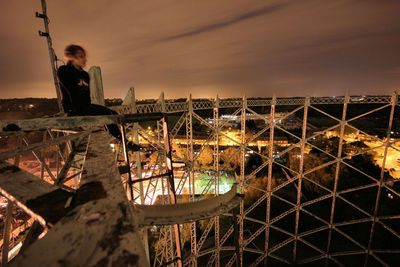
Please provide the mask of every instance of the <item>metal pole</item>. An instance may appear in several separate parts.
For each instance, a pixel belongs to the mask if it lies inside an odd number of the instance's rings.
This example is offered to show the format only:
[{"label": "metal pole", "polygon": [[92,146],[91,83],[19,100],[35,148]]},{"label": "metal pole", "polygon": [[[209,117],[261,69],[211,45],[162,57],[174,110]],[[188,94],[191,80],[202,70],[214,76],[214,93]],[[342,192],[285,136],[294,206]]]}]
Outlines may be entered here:
[{"label": "metal pole", "polygon": [[[214,174],[215,184],[215,196],[219,196],[219,177],[220,175],[219,166],[220,157],[219,144],[219,100],[218,95],[217,95],[215,103],[213,115],[214,129],[214,168],[215,176]],[[216,253],[215,251],[215,267],[219,267],[220,263],[220,251],[219,224],[220,224],[219,220],[219,216],[216,216],[215,219],[214,225]],[[236,220],[236,218],[233,219]]]},{"label": "metal pole", "polygon": [[[331,241],[332,237],[333,223],[335,211],[336,197],[340,168],[340,162],[338,159],[336,166],[335,178],[334,183],[332,202],[330,219],[329,224],[329,231],[327,244],[326,257],[327,255],[325,265],[328,265],[328,261],[330,252]],[[347,106],[350,100],[350,98],[348,94],[346,94],[343,106],[342,119],[340,122],[340,135],[338,151],[338,158],[340,159],[342,152],[344,133],[346,122]]]},{"label": "metal pole", "polygon": [[123,150],[124,156],[125,161],[128,167],[128,184],[130,199],[132,202],[134,199],[133,188],[133,184],[131,175],[130,162],[129,158],[129,154],[126,147],[126,134],[124,124],[121,124],[120,129],[121,129],[122,141]]},{"label": "metal pole", "polygon": [[266,220],[267,226],[265,232],[265,252],[264,265],[267,265],[269,248],[269,240],[270,220],[271,198],[272,177],[273,157],[274,134],[275,122],[275,110],[276,100],[276,96],[274,93],[272,100],[270,112],[270,123],[269,121],[270,126],[269,147],[269,154],[268,159],[269,157],[268,167],[267,194]]},{"label": "metal pole", "polygon": [[[148,236],[147,227],[142,227],[144,228],[140,231],[142,240],[145,250],[146,255],[150,263],[150,257],[148,241]],[[143,178],[142,171],[142,167],[141,160],[140,151],[136,151],[136,157],[137,175],[137,179],[141,179]],[[133,113],[137,113],[136,100],[134,87],[130,87],[131,97],[131,104],[133,112]],[[133,128],[134,139],[136,144],[140,146],[138,131],[139,125],[138,123],[134,123]],[[143,186],[143,182],[139,182],[139,186],[140,202],[142,205],[145,204],[145,199]]]},{"label": "metal pole", "polygon": [[234,207],[233,211],[233,215],[234,231],[234,241],[235,245],[236,263],[236,267],[239,267],[240,265],[239,259],[240,257],[240,245],[238,233],[237,217],[236,210]]},{"label": "metal pole", "polygon": [[[189,166],[188,170],[189,174],[189,187],[191,190],[190,195],[190,199],[193,203],[195,200],[195,190],[194,165],[193,137],[193,122],[192,124],[193,116],[193,104],[191,95],[190,94],[188,105],[189,105],[188,110],[187,124],[186,126],[187,136],[188,160]],[[193,259],[192,260],[192,266],[197,267],[197,247],[196,226],[196,222],[192,222],[190,226],[191,230],[191,251]]]},{"label": "metal pole", "polygon": [[[171,204],[176,204],[177,202],[176,197],[174,177],[173,173],[172,156],[172,151],[169,136],[168,128],[166,119],[164,116],[163,121],[163,125],[164,143],[166,155],[167,168],[169,181],[171,201]],[[173,225],[174,229],[175,242],[177,257],[178,258],[177,263],[179,267],[182,267],[182,257],[180,239],[180,232],[178,223]]]},{"label": "metal pole", "polygon": [[297,244],[298,234],[300,211],[301,198],[302,190],[301,192],[302,186],[303,171],[304,167],[305,147],[306,140],[307,128],[308,108],[310,104],[310,98],[308,95],[305,100],[304,107],[303,120],[302,129],[301,150],[300,154],[299,167],[298,181],[297,192],[296,215],[295,224],[295,231],[293,253],[293,263],[296,263],[297,259]]},{"label": "metal pole", "polygon": [[50,36],[49,29],[49,20],[47,14],[46,2],[45,0],[41,0],[42,10],[42,14],[37,13],[36,11],[36,16],[43,19],[44,22],[45,32],[38,31],[40,36],[44,36],[46,37],[49,51],[50,61],[53,77],[58,103],[59,108],[60,112],[63,112],[63,109],[61,99],[60,89],[57,77],[56,68],[56,56],[54,50],[52,46],[52,40]]},{"label": "metal pole", "polygon": [[[142,168],[141,164],[140,151],[137,151],[136,154],[137,177],[137,179],[141,179],[143,178],[142,173]],[[133,112],[133,113],[137,113],[136,101],[134,88],[132,86],[131,91],[132,102],[131,104]],[[139,144],[139,139],[138,132],[139,124],[134,122],[133,129],[134,136],[135,142],[138,146]],[[145,200],[143,186],[143,182],[139,182],[140,200],[141,205],[145,204]]]},{"label": "metal pole", "polygon": [[[246,119],[247,101],[246,97],[243,97],[242,103],[241,120],[241,154],[240,175],[240,179],[239,183],[240,187],[240,194],[244,194],[245,167],[246,142]],[[240,205],[239,228],[239,243],[240,251],[239,255],[240,257],[236,259],[236,260],[240,262],[240,266],[243,266],[243,258],[244,242],[243,238],[244,216],[244,200],[241,200]]]}]

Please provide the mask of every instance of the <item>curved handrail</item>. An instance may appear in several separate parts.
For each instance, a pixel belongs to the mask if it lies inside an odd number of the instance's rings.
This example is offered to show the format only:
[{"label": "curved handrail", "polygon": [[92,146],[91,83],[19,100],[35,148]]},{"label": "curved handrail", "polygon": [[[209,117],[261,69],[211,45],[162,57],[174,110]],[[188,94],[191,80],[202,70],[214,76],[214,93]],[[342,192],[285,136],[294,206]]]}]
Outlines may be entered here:
[{"label": "curved handrail", "polygon": [[166,225],[187,223],[216,216],[226,212],[237,206],[243,198],[243,195],[238,194],[236,184],[234,184],[229,192],[222,195],[211,198],[189,203],[160,205],[135,205],[134,208],[139,216],[138,221],[139,225]]}]

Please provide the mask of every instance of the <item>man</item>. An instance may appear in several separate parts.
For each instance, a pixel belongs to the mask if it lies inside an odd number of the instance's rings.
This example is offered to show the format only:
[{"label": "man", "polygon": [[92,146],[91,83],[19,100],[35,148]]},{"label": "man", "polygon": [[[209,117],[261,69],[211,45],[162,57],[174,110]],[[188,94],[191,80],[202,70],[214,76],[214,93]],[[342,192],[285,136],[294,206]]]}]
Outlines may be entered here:
[{"label": "man", "polygon": [[[83,69],[86,65],[87,59],[87,52],[81,45],[72,44],[65,47],[64,54],[67,64],[59,67],[57,71],[57,75],[60,86],[62,97],[62,103],[64,111],[68,116],[102,115],[114,115],[118,113],[106,107],[100,105],[92,104],[90,97],[90,90],[89,86],[90,78],[88,73]],[[105,125],[108,130],[113,136],[122,141],[122,135],[119,128],[116,124]],[[132,142],[127,142],[127,148],[136,151],[140,149],[140,147]]]}]

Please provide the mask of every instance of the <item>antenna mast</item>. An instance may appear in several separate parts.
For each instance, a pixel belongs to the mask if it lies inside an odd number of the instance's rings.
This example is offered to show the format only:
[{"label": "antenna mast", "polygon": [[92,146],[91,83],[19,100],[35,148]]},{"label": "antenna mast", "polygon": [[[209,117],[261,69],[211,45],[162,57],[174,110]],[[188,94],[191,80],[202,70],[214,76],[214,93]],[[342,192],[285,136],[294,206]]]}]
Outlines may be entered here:
[{"label": "antenna mast", "polygon": [[46,2],[45,0],[41,0],[42,9],[42,13],[36,12],[36,17],[43,19],[45,29],[45,33],[39,30],[39,36],[46,37],[49,51],[50,60],[52,71],[55,86],[57,97],[58,104],[60,112],[63,112],[63,109],[61,101],[60,89],[59,84],[57,79],[56,68],[56,62],[57,58],[55,54],[54,50],[52,46],[52,42],[49,31],[49,20],[47,14],[46,6]]}]

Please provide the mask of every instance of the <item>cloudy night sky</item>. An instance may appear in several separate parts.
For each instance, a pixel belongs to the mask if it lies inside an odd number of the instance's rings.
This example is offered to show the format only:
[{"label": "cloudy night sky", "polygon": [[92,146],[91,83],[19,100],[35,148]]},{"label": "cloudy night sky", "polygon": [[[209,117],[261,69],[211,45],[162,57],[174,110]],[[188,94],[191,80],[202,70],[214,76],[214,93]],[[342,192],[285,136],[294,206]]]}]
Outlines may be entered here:
[{"label": "cloudy night sky", "polygon": [[[68,43],[77,42],[87,48],[89,54],[87,68],[95,64],[102,68],[103,83],[106,97],[124,97],[129,87],[135,86],[138,98],[157,98],[163,90],[167,98],[186,97],[191,93],[195,97],[215,97],[216,93],[223,97],[253,96],[267,97],[275,93],[279,96],[314,96],[343,95],[347,89],[352,94],[389,94],[400,86],[400,1],[227,1],[164,1],[59,0],[46,2],[50,21],[50,31],[57,56],[63,60],[63,49]],[[41,10],[40,0],[1,1],[0,32],[1,36],[0,73],[0,98],[47,97],[56,97],[51,71],[46,39],[38,36],[37,30],[44,30],[43,21],[35,17],[34,13]]]}]

